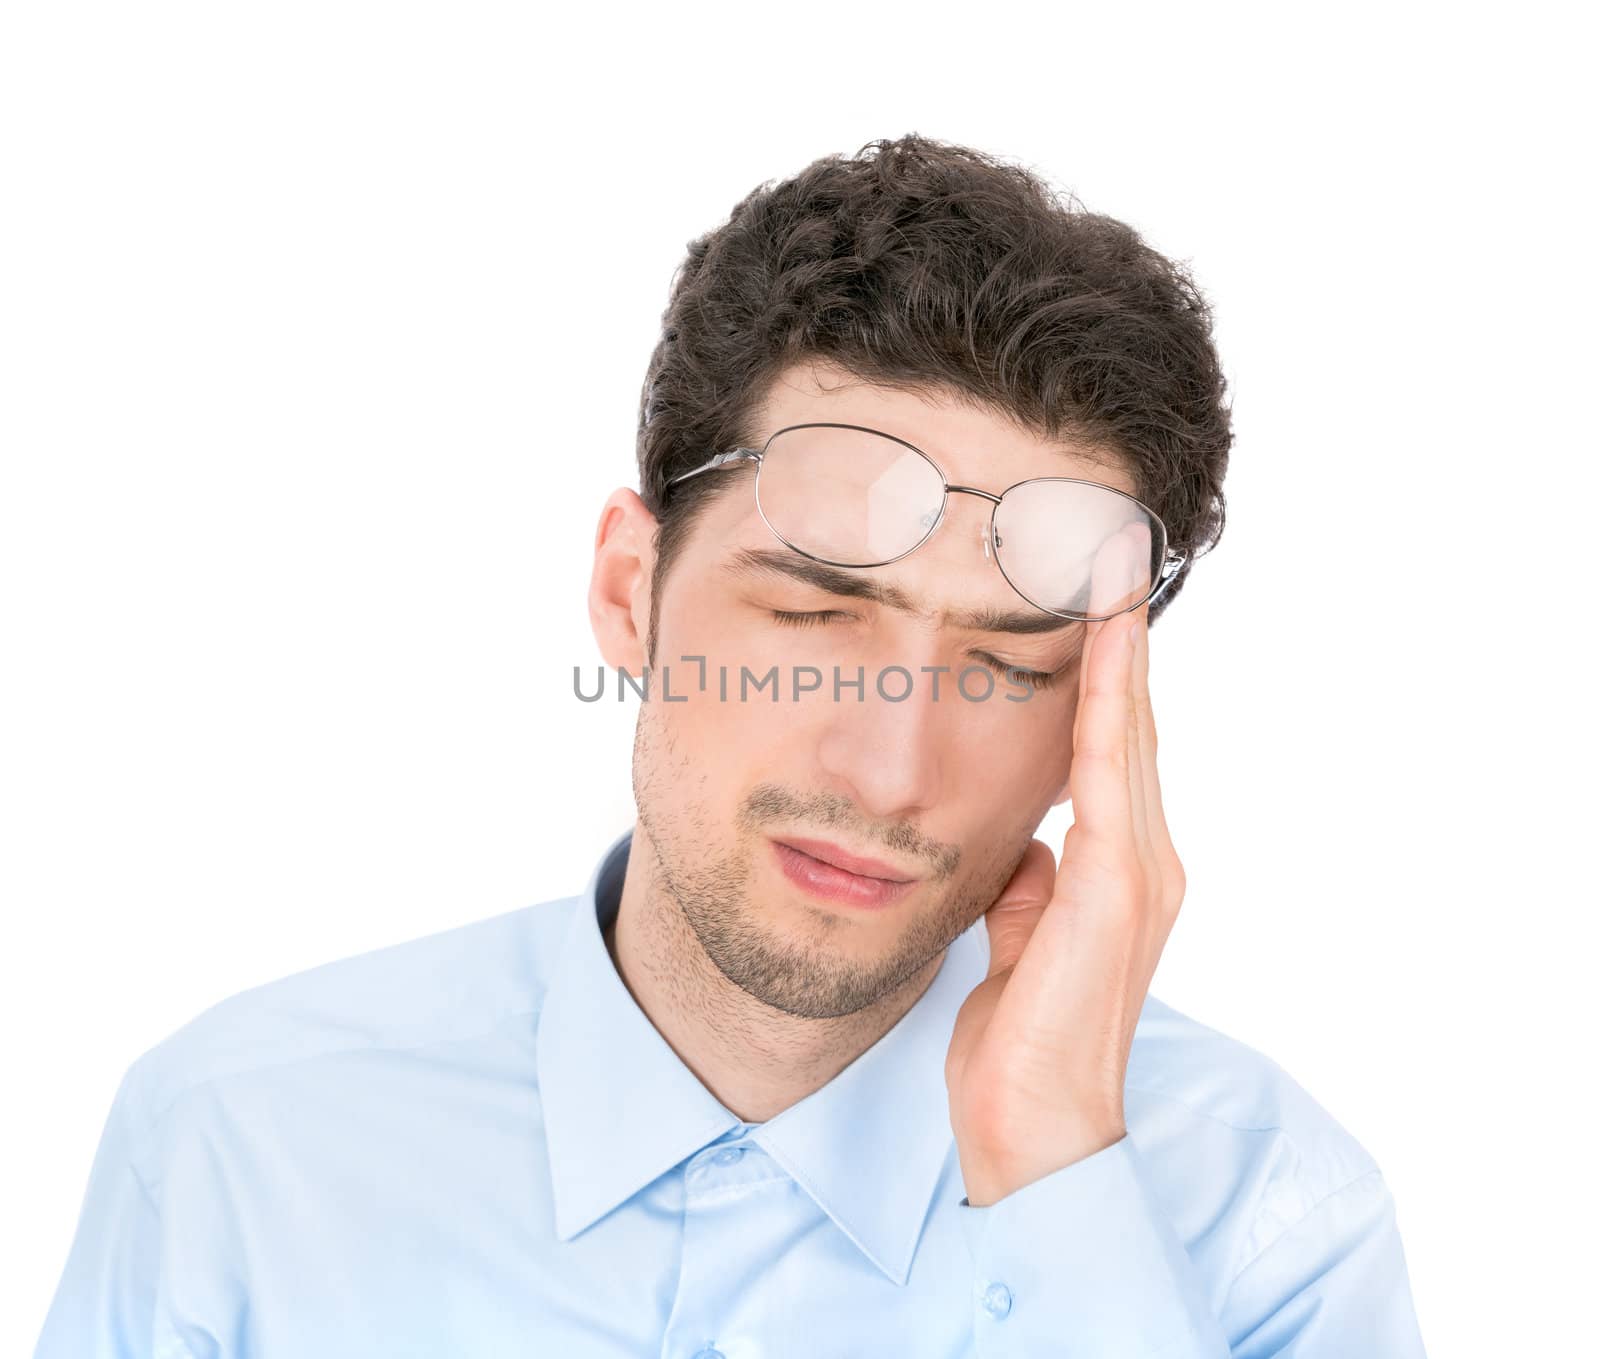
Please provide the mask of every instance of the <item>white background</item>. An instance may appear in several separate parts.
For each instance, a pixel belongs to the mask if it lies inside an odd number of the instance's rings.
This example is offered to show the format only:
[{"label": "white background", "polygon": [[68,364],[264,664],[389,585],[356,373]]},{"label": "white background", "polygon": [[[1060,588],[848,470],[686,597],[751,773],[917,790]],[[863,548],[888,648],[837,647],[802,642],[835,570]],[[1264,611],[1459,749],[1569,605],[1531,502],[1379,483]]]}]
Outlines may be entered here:
[{"label": "white background", "polygon": [[0,1056],[6,1079],[0,1353],[30,1352],[64,1258],[115,1083],[132,1059],[215,1000],[285,973],[582,889],[597,853],[631,821],[628,760],[635,707],[575,702],[570,667],[598,662],[583,601],[600,501],[634,476],[633,433],[641,377],[682,250],[759,182],[912,130],[1022,160],[1191,265],[1215,305],[1237,418],[1227,534],[1152,637],[1167,812],[1191,887],[1153,988],[1167,1002],[1271,1055],[1371,1150],[1394,1189],[1423,1332],[1432,1355],[1548,1354],[1592,1343],[1594,1175],[1593,872],[1578,850],[1593,821],[1594,328],[1592,166],[1578,37],[1548,8],[1228,8],[755,6],[596,11],[582,23],[517,5],[9,5],[0,31],[3,701],[0,705]]}]

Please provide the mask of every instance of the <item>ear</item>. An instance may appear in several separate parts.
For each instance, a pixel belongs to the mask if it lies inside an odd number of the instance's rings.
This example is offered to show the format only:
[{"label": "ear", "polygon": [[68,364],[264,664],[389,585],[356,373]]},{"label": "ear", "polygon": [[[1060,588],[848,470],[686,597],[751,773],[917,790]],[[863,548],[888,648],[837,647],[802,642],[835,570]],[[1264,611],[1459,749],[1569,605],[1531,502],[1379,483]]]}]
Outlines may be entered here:
[{"label": "ear", "polygon": [[624,487],[613,491],[602,508],[596,532],[588,605],[591,625],[606,665],[639,676],[647,666],[646,645],[650,604],[650,587],[657,522],[634,490]]}]

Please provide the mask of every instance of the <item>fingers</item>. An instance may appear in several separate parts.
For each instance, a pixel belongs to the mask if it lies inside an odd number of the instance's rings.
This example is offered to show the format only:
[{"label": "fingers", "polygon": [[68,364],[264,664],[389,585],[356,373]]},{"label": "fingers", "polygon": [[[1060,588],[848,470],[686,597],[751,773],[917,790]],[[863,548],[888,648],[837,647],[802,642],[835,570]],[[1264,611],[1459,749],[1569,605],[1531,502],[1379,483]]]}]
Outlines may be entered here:
[{"label": "fingers", "polygon": [[[1148,790],[1154,772],[1141,741],[1135,677],[1139,658],[1133,642],[1144,627],[1145,606],[1085,625],[1085,653],[1080,664],[1080,694],[1074,723],[1073,760],[1068,778],[1075,823],[1089,837],[1119,846],[1144,860],[1143,846],[1148,840]],[[1101,613],[1120,608],[1147,591],[1149,580],[1149,529],[1141,522],[1110,536],[1097,554],[1092,576],[1090,612]]]},{"label": "fingers", "polygon": [[1069,780],[1075,825],[1086,835],[1109,844],[1130,845],[1136,833],[1131,779],[1135,753],[1132,696],[1133,653],[1127,642],[1137,621],[1131,613],[1098,624],[1083,665],[1082,688]]},{"label": "fingers", "polygon": [[[1149,799],[1154,788],[1152,730],[1147,730],[1142,718],[1140,694],[1149,695],[1146,682],[1148,605],[1143,603],[1129,615],[1133,622],[1131,644],[1133,651],[1129,671],[1128,712],[1130,776],[1130,794],[1137,851],[1148,869],[1153,866],[1148,850],[1149,836]],[[1150,590],[1151,532],[1148,523],[1140,520],[1124,529],[1128,539],[1128,600],[1141,599]]]},{"label": "fingers", "polygon": [[1005,971],[1016,964],[1054,892],[1056,869],[1054,857],[1048,845],[1035,837],[1030,843],[1007,885],[986,914],[985,921],[990,943],[989,977]]},{"label": "fingers", "polygon": [[1148,704],[1147,671],[1148,651],[1146,625],[1146,608],[1142,606],[1128,615],[1132,625],[1128,674],[1126,727],[1128,735],[1130,799],[1135,840],[1141,859],[1148,862],[1149,826],[1149,800],[1154,790],[1153,729],[1147,730],[1143,715]]},{"label": "fingers", "polygon": [[1135,751],[1130,779],[1135,806],[1136,846],[1152,886],[1166,913],[1166,925],[1169,929],[1185,892],[1185,878],[1181,862],[1172,844],[1164,812],[1158,772],[1158,741],[1149,684],[1148,602],[1132,612],[1138,620],[1132,669],[1130,698]]},{"label": "fingers", "polygon": [[1135,611],[1141,618],[1133,674],[1133,699],[1142,773],[1141,784],[1145,812],[1144,819],[1149,866],[1156,870],[1175,906],[1183,895],[1183,871],[1170,837],[1158,776],[1158,741],[1149,686],[1149,658],[1147,605]]}]

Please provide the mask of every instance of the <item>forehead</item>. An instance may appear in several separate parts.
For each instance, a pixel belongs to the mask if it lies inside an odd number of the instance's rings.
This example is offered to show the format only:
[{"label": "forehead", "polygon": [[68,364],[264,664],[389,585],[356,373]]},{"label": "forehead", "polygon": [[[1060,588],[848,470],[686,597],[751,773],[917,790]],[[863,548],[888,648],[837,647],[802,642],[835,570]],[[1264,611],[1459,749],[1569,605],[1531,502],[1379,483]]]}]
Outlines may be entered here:
[{"label": "forehead", "polygon": [[864,425],[909,442],[931,457],[952,484],[971,486],[998,493],[1016,482],[1040,476],[1071,477],[1095,481],[1137,496],[1135,480],[1116,458],[1087,445],[1064,439],[1048,439],[952,390],[909,391],[877,386],[826,361],[816,360],[788,367],[775,378],[756,413],[753,429],[757,446],[778,429],[801,422],[826,421]]}]

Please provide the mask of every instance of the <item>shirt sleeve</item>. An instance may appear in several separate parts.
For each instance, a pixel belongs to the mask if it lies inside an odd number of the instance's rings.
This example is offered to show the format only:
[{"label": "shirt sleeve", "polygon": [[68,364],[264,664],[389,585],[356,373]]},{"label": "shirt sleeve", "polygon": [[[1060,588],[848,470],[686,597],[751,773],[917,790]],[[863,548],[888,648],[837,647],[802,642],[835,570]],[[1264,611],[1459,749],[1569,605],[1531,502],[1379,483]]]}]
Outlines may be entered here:
[{"label": "shirt sleeve", "polygon": [[159,1211],[131,1161],[130,1099],[137,1063],[124,1076],[114,1098],[93,1163],[70,1251],[35,1351],[35,1359],[157,1359],[153,1350],[153,1321],[161,1255]]},{"label": "shirt sleeve", "polygon": [[1391,1199],[1376,1169],[1326,1197],[1238,1272],[1214,1311],[1208,1286],[1151,1191],[1137,1150],[1126,1135],[1116,1143],[980,1209],[962,1201],[960,1212],[976,1266],[972,1301],[977,1354],[984,1359],[1068,1359],[1306,1359],[1424,1359]]},{"label": "shirt sleeve", "polygon": [[1234,1340],[1234,1359],[1331,1359],[1335,1356],[1360,1355],[1381,1359],[1425,1359],[1393,1199],[1379,1171],[1371,1170],[1325,1198],[1256,1257],[1236,1276],[1224,1305],[1224,1319]]},{"label": "shirt sleeve", "polygon": [[959,1211],[976,1266],[973,1302],[976,1354],[983,1359],[1130,1359],[1229,1359],[1230,1349],[1221,1323],[1207,1301],[1204,1280],[1150,1192],[1131,1139],[1126,1134],[1119,1141],[981,1208],[962,1200]]}]

